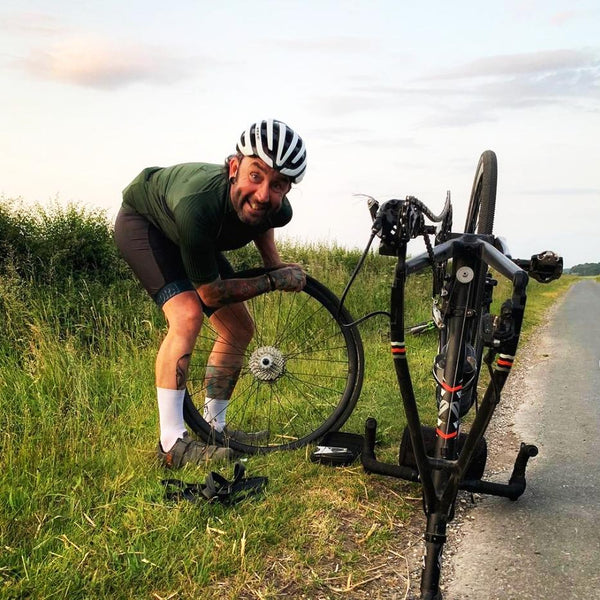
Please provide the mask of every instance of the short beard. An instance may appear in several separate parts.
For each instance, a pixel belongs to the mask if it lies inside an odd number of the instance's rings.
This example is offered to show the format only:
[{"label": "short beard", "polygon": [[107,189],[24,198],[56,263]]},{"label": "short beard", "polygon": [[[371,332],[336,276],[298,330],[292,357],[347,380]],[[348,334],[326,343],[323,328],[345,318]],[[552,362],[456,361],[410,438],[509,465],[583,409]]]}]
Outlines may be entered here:
[{"label": "short beard", "polygon": [[241,222],[247,225],[253,226],[260,225],[266,222],[270,215],[270,211],[266,211],[262,217],[253,218],[249,220],[243,209],[244,205],[248,203],[249,196],[241,196],[240,191],[232,188],[231,192],[235,200],[234,205],[236,214]]}]

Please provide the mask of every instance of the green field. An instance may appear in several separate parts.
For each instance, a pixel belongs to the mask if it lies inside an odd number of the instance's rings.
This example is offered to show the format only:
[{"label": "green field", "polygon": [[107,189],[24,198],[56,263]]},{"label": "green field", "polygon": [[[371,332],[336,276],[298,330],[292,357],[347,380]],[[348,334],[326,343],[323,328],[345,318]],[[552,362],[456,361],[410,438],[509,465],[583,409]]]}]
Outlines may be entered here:
[{"label": "green field", "polygon": [[[167,503],[160,483],[165,474],[154,457],[158,434],[152,363],[166,327],[159,312],[129,275],[112,246],[110,227],[103,215],[74,209],[26,210],[5,199],[0,206],[0,450],[0,598],[139,599],[196,598],[348,598],[373,597],[383,574],[402,573],[406,566],[399,550],[407,545],[405,524],[421,510],[420,493],[414,484],[364,474],[360,465],[338,469],[312,464],[308,449],[250,457],[246,463],[248,475],[266,475],[270,479],[265,494],[229,507],[207,503]],[[394,462],[404,422],[388,347],[388,322],[381,316],[360,325],[366,356],[366,372],[362,395],[344,430],[361,433],[368,415],[379,419],[380,457]],[[303,263],[309,273],[340,295],[361,253],[334,247],[286,244],[282,249],[284,259]],[[370,255],[348,298],[348,308],[357,318],[371,311],[387,309],[394,259]],[[410,362],[423,416],[434,417],[433,382],[430,373],[436,338],[427,335],[410,339]],[[527,315],[527,335],[575,278],[565,277],[549,286],[532,285]],[[410,281],[409,322],[417,322],[430,317],[429,280],[421,275]],[[191,482],[202,482],[208,469],[199,467],[177,472],[176,476]],[[246,249],[231,257],[239,268],[257,265],[256,255]],[[231,477],[231,466],[220,470]]]}]

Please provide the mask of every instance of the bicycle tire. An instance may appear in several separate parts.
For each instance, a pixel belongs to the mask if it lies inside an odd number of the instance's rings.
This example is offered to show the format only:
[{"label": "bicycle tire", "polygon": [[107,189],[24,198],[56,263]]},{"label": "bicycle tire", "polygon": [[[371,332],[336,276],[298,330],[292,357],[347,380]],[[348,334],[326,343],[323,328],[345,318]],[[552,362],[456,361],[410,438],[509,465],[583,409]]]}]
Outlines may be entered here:
[{"label": "bicycle tire", "polygon": [[[469,205],[467,219],[465,226],[465,233],[473,233],[489,235],[493,234],[493,227],[495,214],[498,170],[496,154],[490,150],[486,150],[482,154],[477,165]],[[481,323],[484,313],[489,312],[490,306],[484,302],[487,271],[482,269],[479,279],[474,285],[473,291],[474,295],[473,306],[478,307],[477,312],[478,316],[476,326],[472,328],[470,342],[475,351],[475,358],[477,366],[477,371],[474,394],[472,403],[477,403],[477,385],[480,375],[483,352],[483,341],[481,335]]]},{"label": "bicycle tire", "polygon": [[[491,235],[493,230],[493,225],[495,213],[497,185],[497,156],[492,150],[486,150],[481,155],[477,164],[468,207],[464,233],[470,234]],[[477,371],[474,384],[475,391],[464,397],[460,407],[460,417],[464,416],[477,400],[477,392],[476,388],[480,373],[483,353],[483,342],[480,331],[483,314],[489,311],[489,306],[484,306],[484,293],[487,275],[486,269],[482,269],[477,280],[472,282],[471,305],[477,307],[477,321],[471,326],[467,339],[469,344],[474,348]],[[439,333],[438,353],[446,347],[448,333],[446,328],[442,328]],[[443,263],[442,273],[446,272],[447,265]],[[440,400],[440,389],[437,393],[438,407]]]},{"label": "bicycle tire", "polygon": [[[273,292],[251,299],[245,303],[255,323],[255,334],[245,353],[243,367],[227,409],[227,427],[228,431],[267,432],[267,439],[242,440],[214,431],[202,416],[204,397],[204,365],[216,335],[206,319],[190,363],[184,409],[184,417],[189,427],[205,441],[228,446],[239,452],[250,454],[299,448],[322,437],[325,433],[339,429],[351,414],[361,390],[364,370],[363,347],[359,333],[346,309],[339,309],[339,301],[332,291],[308,275],[305,288],[300,293]],[[233,278],[254,277],[265,273],[264,268],[234,273]],[[262,369],[262,359],[275,366],[273,371]]]},{"label": "bicycle tire", "polygon": [[477,166],[469,203],[464,233],[492,234],[495,212],[497,184],[497,158],[495,153],[491,150],[487,150],[482,153]]}]

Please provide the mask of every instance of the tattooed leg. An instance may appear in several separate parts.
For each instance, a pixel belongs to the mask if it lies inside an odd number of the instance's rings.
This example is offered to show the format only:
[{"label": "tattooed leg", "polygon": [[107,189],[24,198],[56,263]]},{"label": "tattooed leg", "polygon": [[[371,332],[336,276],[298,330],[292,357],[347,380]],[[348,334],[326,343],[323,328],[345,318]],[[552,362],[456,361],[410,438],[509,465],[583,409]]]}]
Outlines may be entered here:
[{"label": "tattooed leg", "polygon": [[225,412],[230,398],[236,385],[243,362],[246,349],[252,338],[254,331],[253,323],[244,305],[240,303],[224,307],[218,311],[211,317],[211,321],[218,334],[217,338],[207,362],[205,381],[206,396],[204,415],[205,420],[213,423],[216,429],[222,430],[225,425]]},{"label": "tattooed leg", "polygon": [[191,354],[185,354],[178,359],[176,366],[176,381],[177,389],[181,390],[185,389],[186,384],[189,365],[191,357]]},{"label": "tattooed leg", "polygon": [[189,361],[189,356],[192,352],[199,332],[201,328],[203,317],[202,308],[198,296],[195,292],[184,292],[173,297],[164,304],[163,311],[168,323],[168,330],[158,352],[156,362],[156,386],[171,389],[184,389]]},{"label": "tattooed leg", "polygon": [[184,354],[176,362],[175,375],[174,379],[176,383],[176,389],[157,386],[157,396],[159,417],[160,435],[160,443],[163,450],[167,451],[172,448],[179,438],[183,438],[186,430],[183,414],[183,405],[185,396],[186,378],[190,358],[190,354]]}]

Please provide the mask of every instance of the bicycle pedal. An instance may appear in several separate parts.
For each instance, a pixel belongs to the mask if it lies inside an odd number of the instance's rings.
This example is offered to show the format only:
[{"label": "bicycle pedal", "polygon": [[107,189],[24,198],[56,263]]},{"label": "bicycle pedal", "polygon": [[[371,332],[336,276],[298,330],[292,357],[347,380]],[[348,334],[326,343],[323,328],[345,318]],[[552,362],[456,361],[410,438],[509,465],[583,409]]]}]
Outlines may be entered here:
[{"label": "bicycle pedal", "polygon": [[331,466],[346,466],[352,463],[359,457],[362,450],[364,439],[362,435],[344,432],[328,432],[320,441],[316,448],[310,453],[310,461]]}]

